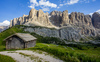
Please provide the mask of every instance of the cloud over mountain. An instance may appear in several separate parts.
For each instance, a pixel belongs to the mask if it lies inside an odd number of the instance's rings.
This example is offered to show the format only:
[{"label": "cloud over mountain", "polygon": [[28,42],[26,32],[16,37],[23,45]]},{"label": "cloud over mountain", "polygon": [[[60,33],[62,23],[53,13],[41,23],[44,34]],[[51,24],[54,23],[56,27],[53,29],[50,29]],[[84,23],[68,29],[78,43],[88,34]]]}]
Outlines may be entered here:
[{"label": "cloud over mountain", "polygon": [[0,26],[6,26],[10,25],[10,22],[8,20],[4,20],[6,21],[0,22]]},{"label": "cloud over mountain", "polygon": [[49,11],[49,8],[57,8],[57,5],[53,3],[49,2],[51,1],[42,0],[36,1],[38,0],[30,0],[30,3],[31,5],[27,7],[34,8],[37,6],[40,6],[41,7],[43,11]]}]

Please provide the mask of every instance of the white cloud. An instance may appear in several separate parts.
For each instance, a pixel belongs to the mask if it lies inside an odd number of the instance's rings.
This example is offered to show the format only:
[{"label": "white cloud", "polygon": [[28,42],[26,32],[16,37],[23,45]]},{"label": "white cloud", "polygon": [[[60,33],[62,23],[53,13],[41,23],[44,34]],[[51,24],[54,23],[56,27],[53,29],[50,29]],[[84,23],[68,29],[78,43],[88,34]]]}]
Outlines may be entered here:
[{"label": "white cloud", "polygon": [[[100,13],[100,9],[96,11],[94,11]],[[92,16],[93,13],[88,14]]]},{"label": "white cloud", "polygon": [[100,9],[96,11],[96,12],[100,13]]},{"label": "white cloud", "polygon": [[[90,0],[65,0],[63,1],[59,0],[60,2],[59,7],[58,5],[59,9],[61,6],[68,5],[72,5],[77,3],[81,3],[85,2],[86,3],[90,3]],[[97,0],[93,0],[91,1],[95,1]]]},{"label": "white cloud", "polygon": [[49,11],[49,8],[57,8],[57,5],[48,1],[44,0],[39,0],[37,3],[37,0],[30,0],[30,3],[31,5],[27,7],[34,8],[37,6],[41,7],[43,10],[44,11]]},{"label": "white cloud", "polygon": [[72,13],[67,13],[70,15]]},{"label": "white cloud", "polygon": [[43,11],[49,11],[49,8],[42,8]]},{"label": "white cloud", "polygon": [[30,0],[31,5],[27,7],[34,8],[36,7],[34,6],[38,6],[38,4],[37,0]]},{"label": "white cloud", "polygon": [[30,0],[31,3],[34,3],[38,5],[37,0]]},{"label": "white cloud", "polygon": [[68,1],[64,0],[63,3],[62,1],[60,5],[59,3],[59,8],[62,6],[67,5],[71,5],[79,2],[79,0],[66,0]]},{"label": "white cloud", "polygon": [[61,4],[58,6],[63,6],[65,4]]},{"label": "white cloud", "polygon": [[[65,5],[72,5],[78,3],[83,3],[81,2],[89,3],[90,1],[91,0],[62,0],[64,1],[60,0],[59,0],[59,4],[58,5],[54,3],[50,2],[50,0],[30,0],[30,6],[27,6],[31,8],[40,7],[43,11],[47,11],[45,10],[49,11],[51,7],[52,8],[59,8]],[[96,1],[97,0],[93,0],[91,1]]]},{"label": "white cloud", "polygon": [[31,8],[34,8],[36,6],[32,5],[27,7]]},{"label": "white cloud", "polygon": [[56,4],[52,3],[51,3],[48,1],[44,0],[40,0],[39,3],[39,5],[47,6],[52,8],[56,8],[58,6]]},{"label": "white cloud", "polygon": [[93,13],[88,14],[92,16]]},{"label": "white cloud", "polygon": [[78,3],[79,0],[70,0],[70,2],[69,0],[67,4],[70,5],[77,3]]},{"label": "white cloud", "polygon": [[10,25],[10,22],[8,20],[4,20],[6,21],[0,22],[0,26],[6,26]]}]

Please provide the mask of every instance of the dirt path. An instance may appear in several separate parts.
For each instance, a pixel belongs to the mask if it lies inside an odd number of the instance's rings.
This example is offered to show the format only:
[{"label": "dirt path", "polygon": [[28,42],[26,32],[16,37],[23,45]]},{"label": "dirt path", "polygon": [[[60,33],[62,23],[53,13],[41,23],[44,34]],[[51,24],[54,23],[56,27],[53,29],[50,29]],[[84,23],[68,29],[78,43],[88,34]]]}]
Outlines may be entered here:
[{"label": "dirt path", "polygon": [[17,61],[15,62],[64,62],[62,60],[58,59],[57,58],[50,55],[45,52],[37,51],[33,51],[35,52],[28,50],[18,50],[16,51],[6,51],[0,52],[0,54],[6,55],[11,57],[15,60]]}]

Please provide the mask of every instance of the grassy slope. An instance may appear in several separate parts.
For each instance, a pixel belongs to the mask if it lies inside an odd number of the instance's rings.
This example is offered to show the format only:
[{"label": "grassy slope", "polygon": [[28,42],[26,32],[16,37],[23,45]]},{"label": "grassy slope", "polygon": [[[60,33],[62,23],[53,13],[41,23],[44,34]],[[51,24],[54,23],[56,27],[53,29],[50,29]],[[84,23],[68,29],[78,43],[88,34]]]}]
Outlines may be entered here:
[{"label": "grassy slope", "polygon": [[[19,26],[15,26],[4,31],[0,33],[0,51],[5,50],[5,42],[3,40],[9,36],[15,33],[29,33],[22,30],[28,26],[17,25]],[[38,35],[35,33],[30,33],[30,34],[35,36],[37,39],[38,37],[37,42],[39,41],[40,42],[49,43],[53,43],[55,41],[56,44],[63,43],[60,39],[52,37],[43,37],[39,35]],[[36,28],[43,28],[41,27],[37,27],[39,26],[35,27]],[[33,26],[32,28],[34,28]],[[22,27],[23,27],[23,28],[22,29]],[[57,41],[57,42],[56,43],[56,41]]]},{"label": "grassy slope", "polygon": [[[1,33],[0,34],[0,51],[6,50],[5,49],[5,42],[3,40],[7,37],[15,33],[19,32],[23,33],[23,30],[21,29],[15,28],[17,27],[13,27],[9,29],[8,29]],[[3,55],[0,55],[0,62],[15,62],[11,57]]]},{"label": "grassy slope", "polygon": [[[38,49],[38,50],[42,50],[54,55],[65,61],[68,61],[68,62],[80,62],[80,61],[87,62],[88,61],[88,62],[100,62],[100,52],[99,52],[100,51],[100,47],[97,48],[95,50],[94,48],[91,48],[86,50],[79,50],[78,48],[74,47],[61,46],[62,45],[44,44],[44,43],[37,43],[36,46],[34,48],[28,48],[29,50],[33,50],[36,49],[37,50]],[[72,48],[74,48],[72,49]],[[73,49],[75,49],[73,50]]]},{"label": "grassy slope", "polygon": [[1,55],[0,53],[0,62],[17,62],[10,57],[5,55]]},{"label": "grassy slope", "polygon": [[5,42],[3,40],[9,36],[15,33],[20,33],[18,32],[23,33],[24,33],[22,29],[20,29],[17,27],[13,27],[11,28],[6,30],[0,33],[0,51],[5,50]]},{"label": "grassy slope", "polygon": [[[59,46],[51,44],[47,44],[37,43],[35,47],[34,48],[30,48],[31,50],[34,49],[42,50],[47,52],[51,54],[53,54],[63,60],[73,62],[85,61],[86,62],[87,61],[92,62],[90,61],[95,62],[100,62],[100,47],[94,48],[92,46],[88,46],[90,47],[89,50],[86,46],[85,49],[82,45],[82,48],[78,48],[81,46],[76,47],[72,47],[76,50],[73,50],[69,47],[66,46],[69,46],[67,45],[64,47],[64,46]],[[0,51],[5,50],[5,42],[3,40],[7,37],[13,34],[18,32],[23,33],[27,33],[25,32],[21,29],[18,28],[21,26],[16,26],[14,27],[13,27],[9,29],[8,29],[5,31],[1,33],[0,34]],[[39,36],[34,33],[30,33],[33,35],[36,35],[34,36],[39,38],[38,40],[38,42],[44,42],[47,43],[48,39],[48,37],[43,39],[42,39],[41,35],[40,37],[38,37]],[[48,40],[52,40],[51,41],[55,38],[51,38]],[[67,50],[66,48],[65,47],[67,47]],[[45,41],[46,39],[46,42]]]}]

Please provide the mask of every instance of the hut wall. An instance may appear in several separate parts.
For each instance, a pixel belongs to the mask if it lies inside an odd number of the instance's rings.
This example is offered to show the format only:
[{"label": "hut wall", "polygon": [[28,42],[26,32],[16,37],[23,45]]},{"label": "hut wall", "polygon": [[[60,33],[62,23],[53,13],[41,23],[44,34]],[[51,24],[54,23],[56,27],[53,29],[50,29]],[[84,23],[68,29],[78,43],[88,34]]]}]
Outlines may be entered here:
[{"label": "hut wall", "polygon": [[30,41],[26,43],[26,48],[34,47],[36,43],[36,40],[32,40],[34,41]]},{"label": "hut wall", "polygon": [[6,47],[8,49],[20,49],[24,48],[24,44],[23,40],[22,40],[18,37],[16,36],[12,36],[14,37],[9,38],[7,42]]}]

